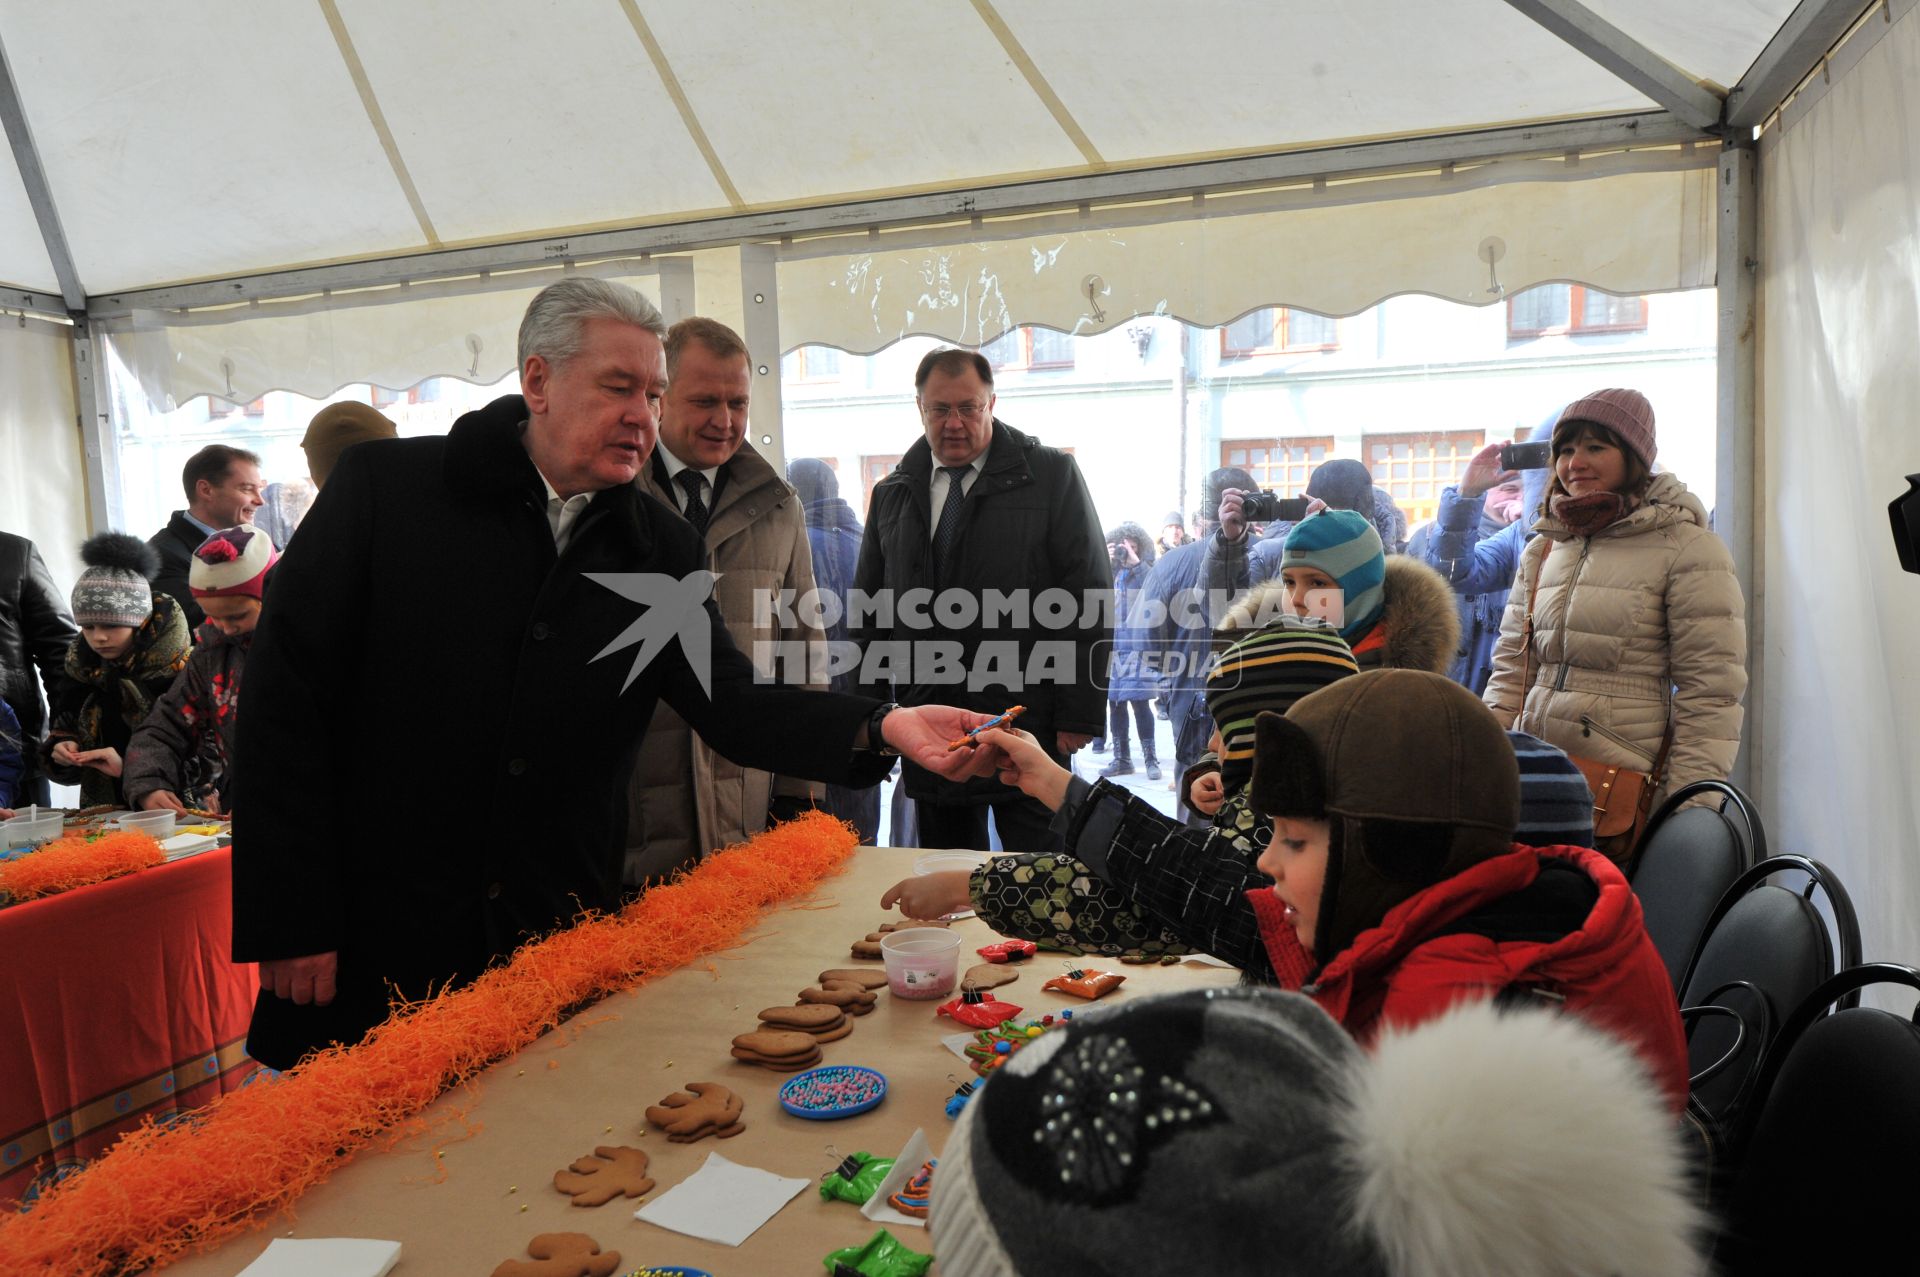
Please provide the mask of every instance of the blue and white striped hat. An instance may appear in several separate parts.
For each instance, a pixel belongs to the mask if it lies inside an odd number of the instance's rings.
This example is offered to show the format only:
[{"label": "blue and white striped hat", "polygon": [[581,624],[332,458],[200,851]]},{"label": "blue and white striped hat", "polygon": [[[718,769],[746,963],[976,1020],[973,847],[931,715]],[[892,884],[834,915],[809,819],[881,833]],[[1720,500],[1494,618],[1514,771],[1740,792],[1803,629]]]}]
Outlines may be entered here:
[{"label": "blue and white striped hat", "polygon": [[1337,582],[1344,594],[1344,613],[1340,635],[1352,643],[1369,633],[1384,609],[1385,558],[1383,544],[1371,520],[1358,512],[1343,510],[1324,510],[1296,524],[1288,534],[1284,547],[1281,568],[1304,567],[1315,569]]}]

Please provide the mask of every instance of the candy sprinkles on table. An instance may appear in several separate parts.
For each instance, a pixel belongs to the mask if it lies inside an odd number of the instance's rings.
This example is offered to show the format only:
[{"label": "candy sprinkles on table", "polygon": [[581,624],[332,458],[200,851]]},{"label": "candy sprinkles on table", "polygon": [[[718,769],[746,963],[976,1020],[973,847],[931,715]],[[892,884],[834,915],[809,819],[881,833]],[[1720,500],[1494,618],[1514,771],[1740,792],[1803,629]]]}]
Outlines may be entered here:
[{"label": "candy sprinkles on table", "polygon": [[872,1109],[885,1097],[887,1086],[885,1076],[870,1068],[848,1065],[831,1065],[812,1069],[797,1075],[781,1087],[778,1098],[784,1110],[804,1118],[822,1120],[852,1116]]}]

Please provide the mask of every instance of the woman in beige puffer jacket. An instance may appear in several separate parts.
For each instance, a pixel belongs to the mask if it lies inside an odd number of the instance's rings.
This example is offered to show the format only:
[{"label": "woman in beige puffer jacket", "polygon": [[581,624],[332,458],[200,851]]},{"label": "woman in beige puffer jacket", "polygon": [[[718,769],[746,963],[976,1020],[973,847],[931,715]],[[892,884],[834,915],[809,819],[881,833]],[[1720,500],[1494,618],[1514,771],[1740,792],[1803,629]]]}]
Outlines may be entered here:
[{"label": "woman in beige puffer jacket", "polygon": [[1575,755],[1639,771],[1652,771],[1669,724],[1673,735],[1655,805],[1691,781],[1726,778],[1738,753],[1747,680],[1744,602],[1729,551],[1708,528],[1706,510],[1675,475],[1651,473],[1654,450],[1652,406],[1634,390],[1598,391],[1566,407],[1553,432],[1554,470],[1533,540],[1523,553],[1504,617],[1485,700],[1506,726],[1534,734]]}]

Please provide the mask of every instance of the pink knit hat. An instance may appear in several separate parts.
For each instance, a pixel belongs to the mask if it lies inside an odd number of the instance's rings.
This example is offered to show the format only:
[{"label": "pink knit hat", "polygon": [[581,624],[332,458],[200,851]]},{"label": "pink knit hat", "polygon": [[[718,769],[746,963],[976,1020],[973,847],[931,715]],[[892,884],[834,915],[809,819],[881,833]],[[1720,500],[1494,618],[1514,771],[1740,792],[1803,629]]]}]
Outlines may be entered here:
[{"label": "pink knit hat", "polygon": [[1638,391],[1626,388],[1609,388],[1593,392],[1567,405],[1556,420],[1555,435],[1565,423],[1577,421],[1591,422],[1607,427],[1618,435],[1624,445],[1638,455],[1650,470],[1657,452],[1654,411],[1648,399]]}]

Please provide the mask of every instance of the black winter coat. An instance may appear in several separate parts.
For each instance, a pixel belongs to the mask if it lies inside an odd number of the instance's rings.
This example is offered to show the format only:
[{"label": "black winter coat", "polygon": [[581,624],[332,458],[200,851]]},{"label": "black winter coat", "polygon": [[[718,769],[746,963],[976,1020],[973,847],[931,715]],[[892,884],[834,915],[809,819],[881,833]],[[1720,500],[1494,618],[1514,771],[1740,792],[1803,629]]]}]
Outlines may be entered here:
[{"label": "black winter coat", "polygon": [[876,706],[863,698],[757,683],[709,600],[703,608],[711,649],[711,696],[703,692],[679,640],[670,637],[637,673],[634,646],[600,655],[649,611],[588,574],[660,573],[677,582],[703,565],[703,547],[686,520],[627,484],[598,492],[576,521],[565,554],[557,557],[541,479],[519,439],[525,401],[510,395],[458,420],[447,437],[370,442],[345,453],[280,566],[247,663],[247,697],[234,764],[234,958],[241,962],[339,951],[339,993],[333,1006],[317,1010],[262,993],[248,1046],[256,1058],[280,1067],[329,1038],[352,1042],[387,1014],[386,980],[408,997],[471,979],[527,938],[618,902],[628,778],[655,702],[664,698],[716,749],[739,764],[826,781],[877,784],[892,759],[851,750],[857,730]]},{"label": "black winter coat", "polygon": [[208,535],[188,519],[186,510],[173,511],[167,526],[149,538],[148,543],[160,556],[163,571],[152,582],[153,591],[173,597],[183,610],[190,633],[197,634],[205,619],[204,613],[192,594],[189,583],[192,554]]},{"label": "black winter coat", "polygon": [[24,772],[17,792],[27,795],[38,794],[37,744],[44,736],[51,708],[57,711],[82,693],[64,674],[68,647],[79,635],[64,595],[55,585],[33,541],[16,535],[0,532],[0,696],[16,713],[23,739]]},{"label": "black winter coat", "polygon": [[[969,488],[960,515],[965,521],[952,580],[935,582],[931,536],[932,451],[924,437],[912,444],[894,471],[874,486],[854,586],[870,596],[886,590],[900,607],[891,619],[868,615],[849,627],[851,638],[864,648],[865,689],[907,705],[948,704],[993,714],[1019,703],[1027,708],[1018,726],[1032,732],[1052,754],[1058,730],[1099,736],[1106,731],[1106,673],[1112,638],[1112,576],[1102,526],[1075,460],[996,419],[983,470]],[[905,616],[908,590],[962,589],[980,601],[988,590],[1034,596],[1052,588],[1072,598],[1071,624],[1051,629],[1040,622],[1041,608],[1030,608],[1025,628],[1005,623],[1004,615],[957,628],[942,627],[926,606],[930,628],[916,626]],[[957,803],[998,802],[1017,794],[991,777],[954,783],[908,763],[903,769],[910,797]],[[957,684],[928,669],[923,641],[957,641],[965,679]],[[1050,672],[1031,663],[1037,647],[1066,655]],[[870,678],[890,650],[900,676],[883,682]],[[1017,660],[994,663],[995,650],[982,645],[996,644],[999,656],[1017,652]]]}]

